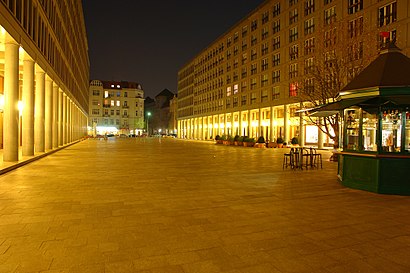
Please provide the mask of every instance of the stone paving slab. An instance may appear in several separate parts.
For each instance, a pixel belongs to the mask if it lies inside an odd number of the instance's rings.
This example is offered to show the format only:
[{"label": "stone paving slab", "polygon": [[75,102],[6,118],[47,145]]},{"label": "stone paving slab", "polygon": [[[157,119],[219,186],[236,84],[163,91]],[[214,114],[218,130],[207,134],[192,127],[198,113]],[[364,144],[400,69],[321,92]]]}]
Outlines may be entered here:
[{"label": "stone paving slab", "polygon": [[336,176],[337,163],[329,162],[330,152],[322,151],[324,156],[323,169],[295,170],[282,170],[283,154],[287,149],[264,149],[227,146],[173,139],[143,138],[86,140],[0,176],[0,272],[85,272],[194,273],[323,272],[410,272],[410,198],[406,196],[380,195],[346,188],[340,185]]}]

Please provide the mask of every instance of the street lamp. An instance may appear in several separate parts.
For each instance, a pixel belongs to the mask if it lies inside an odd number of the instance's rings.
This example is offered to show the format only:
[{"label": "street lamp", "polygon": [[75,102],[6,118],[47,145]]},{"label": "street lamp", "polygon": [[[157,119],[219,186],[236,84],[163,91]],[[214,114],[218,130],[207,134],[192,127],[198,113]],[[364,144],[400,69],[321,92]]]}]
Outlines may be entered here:
[{"label": "street lamp", "polygon": [[147,136],[149,136],[149,117],[151,116],[151,112],[147,112]]}]

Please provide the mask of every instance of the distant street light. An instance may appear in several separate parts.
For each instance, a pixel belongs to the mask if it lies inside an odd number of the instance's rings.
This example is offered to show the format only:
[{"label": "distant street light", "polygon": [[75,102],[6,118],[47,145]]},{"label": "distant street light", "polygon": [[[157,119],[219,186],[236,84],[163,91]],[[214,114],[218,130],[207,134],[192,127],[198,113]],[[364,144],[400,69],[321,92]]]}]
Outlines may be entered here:
[{"label": "distant street light", "polygon": [[151,112],[147,112],[147,136],[149,136],[149,117],[151,116]]}]

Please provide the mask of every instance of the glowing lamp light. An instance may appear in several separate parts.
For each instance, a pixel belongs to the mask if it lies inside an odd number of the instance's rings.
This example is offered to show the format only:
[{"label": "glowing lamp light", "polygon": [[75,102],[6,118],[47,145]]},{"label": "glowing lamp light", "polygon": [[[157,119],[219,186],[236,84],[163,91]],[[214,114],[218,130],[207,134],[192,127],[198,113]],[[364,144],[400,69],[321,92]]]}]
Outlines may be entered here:
[{"label": "glowing lamp light", "polygon": [[214,124],[214,128],[217,129],[218,128],[218,124]]},{"label": "glowing lamp light", "polygon": [[226,124],[227,128],[231,128],[231,123],[229,122]]},{"label": "glowing lamp light", "polygon": [[244,121],[243,123],[242,121],[242,125],[245,127],[249,126],[248,125],[248,122]]},{"label": "glowing lamp light", "polygon": [[22,116],[22,114],[24,107],[24,103],[22,101],[18,101],[18,104],[19,116]]},{"label": "glowing lamp light", "polygon": [[263,122],[262,120],[262,124],[261,122],[262,126],[268,126],[268,122],[264,120]]},{"label": "glowing lamp light", "polygon": [[220,123],[219,127],[222,128],[224,128],[225,127],[223,123]]}]

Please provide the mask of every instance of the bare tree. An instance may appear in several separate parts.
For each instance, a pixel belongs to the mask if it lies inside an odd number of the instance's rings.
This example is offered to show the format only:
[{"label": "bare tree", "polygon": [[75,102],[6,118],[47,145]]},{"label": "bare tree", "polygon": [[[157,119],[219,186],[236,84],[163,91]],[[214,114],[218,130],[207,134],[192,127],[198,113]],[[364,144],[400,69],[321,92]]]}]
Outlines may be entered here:
[{"label": "bare tree", "polygon": [[[304,43],[304,76],[299,78],[298,85],[298,95],[305,109],[315,108],[336,101],[337,97],[344,86],[367,65],[374,59],[377,54],[377,35],[371,32],[369,26],[365,24],[363,17],[358,17],[353,20],[345,21],[337,21],[335,16],[324,22],[311,38],[307,38]],[[315,125],[333,140],[336,149],[339,143],[339,115],[338,113],[320,118],[312,117],[307,110],[306,115],[308,122]]]}]

